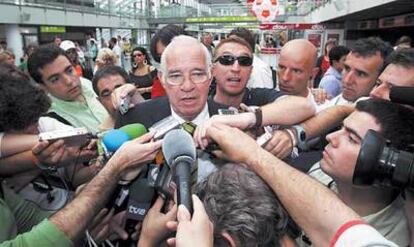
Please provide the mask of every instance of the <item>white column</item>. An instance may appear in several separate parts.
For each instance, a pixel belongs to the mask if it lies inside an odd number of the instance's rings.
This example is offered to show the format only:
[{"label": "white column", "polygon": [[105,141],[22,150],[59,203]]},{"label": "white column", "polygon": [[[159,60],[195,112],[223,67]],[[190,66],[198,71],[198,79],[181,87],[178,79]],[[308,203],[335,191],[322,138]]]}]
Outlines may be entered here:
[{"label": "white column", "polygon": [[7,24],[5,26],[6,40],[8,45],[8,49],[12,51],[15,55],[16,59],[15,58],[16,64],[19,63],[20,59],[23,55],[23,41],[22,36],[20,33],[19,26],[16,24]]}]

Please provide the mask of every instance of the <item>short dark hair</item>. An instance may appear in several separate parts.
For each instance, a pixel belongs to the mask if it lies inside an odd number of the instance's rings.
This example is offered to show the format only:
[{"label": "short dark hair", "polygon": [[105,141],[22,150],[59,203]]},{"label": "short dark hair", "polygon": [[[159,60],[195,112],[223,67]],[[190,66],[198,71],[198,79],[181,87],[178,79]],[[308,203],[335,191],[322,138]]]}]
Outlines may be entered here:
[{"label": "short dark hair", "polygon": [[390,53],[394,50],[393,49],[389,43],[382,40],[381,38],[377,37],[370,37],[366,38],[358,39],[354,44],[351,49],[351,52],[363,57],[369,57],[374,56],[378,53],[379,53],[384,62],[383,61],[382,65],[379,70],[381,73],[384,68],[385,64],[385,61]]},{"label": "short dark hair", "polygon": [[222,236],[222,232],[226,232],[245,246],[280,246],[280,241],[288,232],[288,214],[267,184],[257,175],[251,170],[240,165],[228,164],[209,175],[205,180],[197,184],[194,189],[196,193],[203,202],[207,213],[214,226],[214,246],[228,246]]},{"label": "short dark hair", "polygon": [[42,79],[42,75],[40,73],[40,69],[44,68],[47,65],[51,63],[56,60],[59,56],[63,56],[65,57],[70,61],[71,61],[67,55],[64,50],[58,47],[53,44],[45,44],[47,45],[43,45],[38,48],[29,56],[28,61],[28,70],[32,78],[38,83],[43,83]]},{"label": "short dark hair", "polygon": [[27,75],[14,66],[7,64],[0,64],[0,132],[6,132],[12,130],[23,130],[36,123],[41,116],[47,112],[50,106],[50,100],[44,91],[32,84],[28,75]]},{"label": "short dark hair", "polygon": [[253,51],[249,43],[244,39],[238,36],[234,36],[234,35],[226,39],[222,39],[215,49],[214,52],[214,61],[217,57],[218,52],[220,49],[220,47],[227,43],[236,43],[244,46],[247,48],[253,53]]},{"label": "short dark hair", "polygon": [[414,48],[407,48],[398,50],[392,52],[387,59],[386,65],[392,64],[400,66],[407,68],[414,68]]},{"label": "short dark hair", "polygon": [[118,66],[112,65],[107,65],[97,71],[92,79],[92,84],[94,92],[99,96],[98,83],[102,78],[113,75],[119,75],[124,79],[126,83],[130,83],[129,77],[125,70],[122,68]]},{"label": "short dark hair", "polygon": [[382,40],[381,38],[377,37],[370,37],[366,38],[358,39],[354,44],[351,50],[354,53],[356,53],[361,56],[366,57],[374,56],[378,52],[380,53],[381,57],[385,59],[392,51],[393,50],[389,43]]},{"label": "short dark hair", "polygon": [[380,126],[380,134],[385,138],[391,141],[393,146],[399,149],[406,149],[409,144],[414,144],[414,111],[411,109],[399,104],[393,103],[389,101],[381,99],[369,99],[360,101],[356,105],[356,110],[362,112],[368,113],[374,117]]},{"label": "short dark hair", "polygon": [[336,46],[332,48],[329,53],[329,57],[330,65],[332,66],[334,61],[339,61],[342,57],[347,55],[349,53],[349,49],[347,47],[343,46]]},{"label": "short dark hair", "polygon": [[252,51],[254,51],[255,47],[255,39],[253,33],[249,30],[245,28],[241,27],[238,27],[234,29],[229,33],[229,36],[234,35],[239,37],[242,38],[247,41],[247,42],[250,46]]},{"label": "short dark hair", "polygon": [[160,58],[157,53],[156,49],[156,45],[159,41],[165,46],[167,46],[172,40],[175,36],[184,35],[186,34],[183,28],[177,25],[171,24],[169,24],[158,31],[152,38],[150,44],[150,51],[151,55],[156,62],[160,63]]},{"label": "short dark hair", "polygon": [[[133,55],[135,51],[138,51],[142,53],[147,61],[148,66],[149,65],[152,65],[150,60],[151,60],[146,49],[143,47],[137,47],[132,50],[131,55]],[[134,60],[134,58],[132,58],[131,61],[131,69],[133,73],[137,68],[137,67],[133,65],[135,65]]]}]

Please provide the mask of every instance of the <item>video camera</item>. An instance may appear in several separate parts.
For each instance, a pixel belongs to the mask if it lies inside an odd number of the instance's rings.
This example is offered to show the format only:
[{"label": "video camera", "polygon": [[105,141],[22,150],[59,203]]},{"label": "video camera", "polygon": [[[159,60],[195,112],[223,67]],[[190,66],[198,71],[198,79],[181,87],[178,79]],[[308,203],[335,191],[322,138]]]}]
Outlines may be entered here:
[{"label": "video camera", "polygon": [[[353,183],[356,185],[378,185],[403,189],[409,189],[414,191],[414,143],[406,150],[399,150],[393,147],[391,143],[374,130],[368,130],[368,131],[363,140],[353,175]],[[391,87],[390,98],[392,102],[414,106],[414,87],[395,87]]]}]

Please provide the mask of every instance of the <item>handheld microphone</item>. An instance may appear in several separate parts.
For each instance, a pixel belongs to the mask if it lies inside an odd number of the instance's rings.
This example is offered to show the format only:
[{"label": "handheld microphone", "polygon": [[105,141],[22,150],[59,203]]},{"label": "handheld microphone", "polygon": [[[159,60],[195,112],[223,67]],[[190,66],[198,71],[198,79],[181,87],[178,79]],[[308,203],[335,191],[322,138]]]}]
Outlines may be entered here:
[{"label": "handheld microphone", "polygon": [[392,86],[390,92],[390,98],[391,102],[402,104],[404,104],[414,106],[414,87],[408,87]]},{"label": "handheld microphone", "polygon": [[150,208],[155,197],[155,190],[148,178],[140,177],[130,184],[129,193],[129,198],[127,206],[126,218],[126,222],[125,229],[130,236],[135,232],[135,227],[138,222],[142,222],[144,220],[145,216]]},{"label": "handheld microphone", "polygon": [[[108,158],[121,147],[123,143],[127,141],[132,140],[141,136],[148,132],[145,126],[139,123],[132,124],[126,125],[118,129],[111,130],[103,136],[102,141],[107,158]],[[118,184],[128,184],[132,180],[137,177],[141,170],[140,167],[136,169],[128,172],[124,174]]]},{"label": "handheld microphone", "polygon": [[182,204],[188,209],[191,214],[193,213],[193,208],[191,196],[191,184],[190,180],[191,176],[191,167],[194,165],[196,157],[196,151],[194,142],[190,134],[185,131],[180,129],[175,129],[177,130],[172,130],[165,135],[162,146],[162,150],[167,164],[173,171],[174,176],[177,187],[178,201],[178,205]]}]

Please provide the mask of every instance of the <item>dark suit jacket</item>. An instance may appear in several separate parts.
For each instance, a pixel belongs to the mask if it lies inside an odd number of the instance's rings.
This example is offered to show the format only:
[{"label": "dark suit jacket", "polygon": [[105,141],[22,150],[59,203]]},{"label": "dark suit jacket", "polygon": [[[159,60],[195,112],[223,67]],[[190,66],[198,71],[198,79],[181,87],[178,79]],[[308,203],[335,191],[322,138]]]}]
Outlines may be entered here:
[{"label": "dark suit jacket", "polygon": [[[171,110],[169,102],[167,97],[160,97],[141,103],[137,105],[133,108],[128,111],[125,115],[118,115],[115,126],[115,128],[118,128],[128,124],[137,123],[141,123],[147,128],[151,127],[155,123],[171,115]],[[210,116],[214,115],[218,113],[218,109],[227,109],[228,107],[224,105],[214,102],[211,98],[207,102]]]}]

